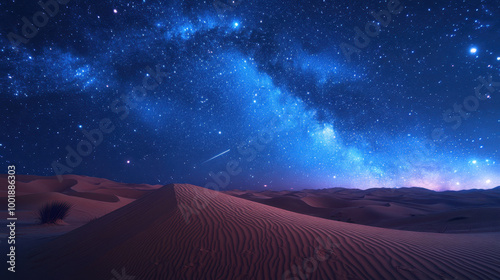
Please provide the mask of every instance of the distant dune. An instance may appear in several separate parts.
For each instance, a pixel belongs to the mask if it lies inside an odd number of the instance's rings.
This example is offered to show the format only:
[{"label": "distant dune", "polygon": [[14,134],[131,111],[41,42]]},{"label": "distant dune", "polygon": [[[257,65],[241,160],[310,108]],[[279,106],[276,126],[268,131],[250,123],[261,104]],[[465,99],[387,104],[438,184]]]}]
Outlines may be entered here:
[{"label": "distant dune", "polygon": [[331,189],[309,190],[288,192],[266,191],[259,192],[234,190],[224,193],[238,197],[295,212],[339,221],[388,228],[414,231],[448,233],[500,232],[500,189],[438,192],[420,188],[382,189],[370,189],[366,190],[335,188]]},{"label": "distant dune", "polygon": [[[151,186],[118,183],[103,179],[70,175],[60,184],[54,177],[18,176],[18,197],[20,218],[18,230],[20,257],[18,279],[63,280],[72,279],[125,279],[129,280],[166,279],[281,279],[285,280],[326,279],[500,279],[500,232],[498,222],[500,203],[500,190],[453,192],[435,192],[419,188],[354,190],[340,188],[321,190],[288,191],[272,192],[236,191],[217,192],[190,185]],[[67,225],[51,226],[37,225],[33,213],[38,206],[51,200],[66,201],[74,204],[75,208],[67,219]],[[1,185],[0,198],[5,199],[5,187]]]}]

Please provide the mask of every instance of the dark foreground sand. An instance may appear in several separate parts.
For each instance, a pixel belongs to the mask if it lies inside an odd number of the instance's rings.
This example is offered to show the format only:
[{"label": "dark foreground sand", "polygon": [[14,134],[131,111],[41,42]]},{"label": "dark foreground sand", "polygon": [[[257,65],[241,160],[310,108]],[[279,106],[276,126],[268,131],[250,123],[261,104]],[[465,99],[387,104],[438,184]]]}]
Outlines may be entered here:
[{"label": "dark foreground sand", "polygon": [[[384,190],[374,190],[367,196],[366,191],[338,189],[317,191],[256,193],[246,192],[219,193],[189,185],[169,185],[165,186],[129,185],[94,178],[75,176],[68,182],[55,186],[44,182],[45,189],[37,193],[30,190],[19,196],[26,220],[25,224],[19,228],[25,252],[18,277],[9,279],[206,279],[500,279],[500,235],[494,222],[499,216],[479,219],[474,215],[483,204],[489,216],[495,213],[495,196],[498,208],[498,190],[473,191],[468,205],[460,193],[448,193],[448,200],[434,201],[432,195],[421,189],[407,189],[405,196],[393,197]],[[394,224],[412,218],[423,219],[422,225],[448,219],[447,213],[462,209],[467,217],[454,220],[464,222],[469,219],[469,233],[443,233],[406,231],[355,224],[355,219],[345,222],[319,217],[330,212],[322,209],[336,209],[335,204],[341,205],[345,214],[350,209],[366,209],[358,216],[371,215],[374,223],[390,222],[388,227],[400,226]],[[29,221],[30,209],[43,200],[55,198],[62,200],[69,199],[80,208],[72,213],[73,221],[68,216],[67,225],[53,226],[39,226]],[[296,213],[310,208],[298,208],[293,212],[280,208],[291,208],[298,200],[318,211],[307,215]],[[90,210],[98,218],[85,221]],[[341,194],[319,195],[321,191]],[[439,208],[444,216],[436,218]],[[449,210],[453,201],[459,205]],[[86,193],[74,195],[73,191]],[[433,216],[426,221],[427,214]],[[431,200],[415,202],[427,198]]]}]

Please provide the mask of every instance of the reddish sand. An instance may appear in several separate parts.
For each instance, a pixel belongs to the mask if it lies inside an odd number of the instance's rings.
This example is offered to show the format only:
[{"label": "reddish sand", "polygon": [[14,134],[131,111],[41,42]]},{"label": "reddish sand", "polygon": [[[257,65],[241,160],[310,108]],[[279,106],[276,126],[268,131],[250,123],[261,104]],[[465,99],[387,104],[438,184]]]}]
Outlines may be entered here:
[{"label": "reddish sand", "polygon": [[261,192],[233,190],[224,192],[227,194],[279,208],[295,212],[339,221],[388,228],[415,231],[449,233],[500,232],[500,188],[485,190],[453,191],[439,192],[418,188],[386,189],[373,189],[363,190],[335,188],[320,190],[309,190],[288,192],[265,191]]},{"label": "reddish sand", "polygon": [[[104,179],[83,176],[71,175],[67,175],[63,176],[64,180],[60,182],[54,177],[46,177],[27,175],[16,175],[16,214],[21,224],[35,226],[37,223],[36,211],[43,205],[52,201],[62,201],[67,202],[73,205],[71,212],[66,221],[70,225],[82,225],[93,219],[100,217],[123,206],[148,193],[161,187],[160,185],[130,184],[119,183]],[[0,205],[7,205],[7,182],[6,175],[0,175]],[[3,215],[7,215],[4,211]]]},{"label": "reddish sand", "polygon": [[[36,248],[31,254],[30,261],[35,273],[29,279],[110,279],[119,275],[136,276],[128,279],[497,279],[500,274],[500,233],[446,234],[403,231],[365,226],[313,217],[284,210],[190,185],[168,185],[102,217]],[[185,210],[200,204],[202,209]],[[329,202],[317,200],[316,205]]]},{"label": "reddish sand", "polygon": [[[65,176],[63,183],[52,177],[25,176],[19,175],[17,181],[17,276],[2,279],[65,279],[124,279],[129,280],[166,279],[364,279],[500,279],[500,189],[453,192],[435,192],[419,188],[399,189],[336,189],[273,192],[239,191],[215,192],[190,185],[171,185],[167,186],[118,183],[103,179],[72,175]],[[35,212],[42,205],[53,200],[71,202],[74,206],[64,223],[59,225],[38,225]],[[0,175],[0,202],[6,203],[6,184],[5,175]],[[7,242],[0,242],[1,252],[7,252]],[[0,225],[5,228],[5,217],[1,217]]]}]

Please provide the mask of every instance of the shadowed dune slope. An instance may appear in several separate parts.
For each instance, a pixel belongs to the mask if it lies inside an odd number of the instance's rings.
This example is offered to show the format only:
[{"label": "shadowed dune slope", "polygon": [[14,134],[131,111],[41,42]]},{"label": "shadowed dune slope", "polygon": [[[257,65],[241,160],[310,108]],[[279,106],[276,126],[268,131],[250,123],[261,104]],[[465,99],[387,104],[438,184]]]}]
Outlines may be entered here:
[{"label": "shadowed dune slope", "polygon": [[[111,279],[115,276],[124,274],[143,279],[307,279],[346,279],[497,279],[500,274],[500,246],[498,233],[478,234],[444,234],[402,231],[351,224],[303,215],[190,185],[176,185],[165,186],[123,207],[34,249],[30,258],[34,273],[29,279]],[[203,209],[194,211],[186,210],[198,204]]]}]

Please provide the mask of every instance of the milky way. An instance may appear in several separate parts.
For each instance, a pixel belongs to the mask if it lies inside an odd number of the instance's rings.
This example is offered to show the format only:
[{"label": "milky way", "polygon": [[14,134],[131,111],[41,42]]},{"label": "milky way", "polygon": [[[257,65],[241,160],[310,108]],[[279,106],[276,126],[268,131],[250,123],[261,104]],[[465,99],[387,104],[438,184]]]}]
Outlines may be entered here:
[{"label": "milky way", "polygon": [[450,189],[490,188],[500,185],[500,59],[500,4],[495,1],[373,1],[368,4],[349,1],[156,1],[60,1],[55,9],[54,1],[46,0],[46,11],[34,1],[11,1],[1,4],[1,102],[4,108],[1,121],[0,166],[15,164],[20,173],[41,175],[80,174],[127,182],[162,184],[176,182],[200,185],[219,180],[224,188],[261,189],[289,189],[339,187],[423,187],[437,190]]}]

